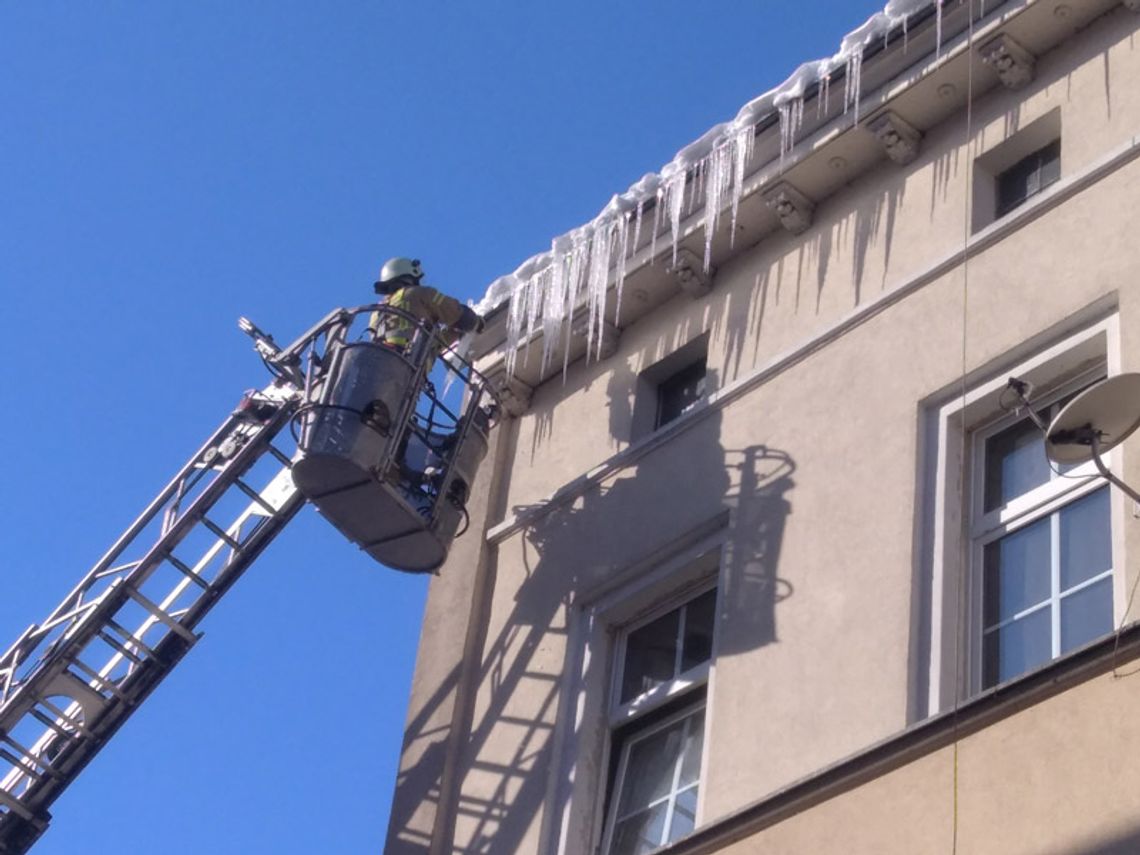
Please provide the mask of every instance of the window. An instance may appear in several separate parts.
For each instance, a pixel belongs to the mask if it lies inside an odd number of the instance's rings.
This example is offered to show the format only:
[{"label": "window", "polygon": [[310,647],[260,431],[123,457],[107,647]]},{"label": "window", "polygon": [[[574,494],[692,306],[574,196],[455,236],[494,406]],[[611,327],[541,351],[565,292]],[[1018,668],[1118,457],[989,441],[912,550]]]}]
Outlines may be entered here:
[{"label": "window", "polygon": [[[1053,469],[1044,454],[1044,440],[1007,386],[1010,375],[1032,384],[1031,400],[1042,420],[1047,422],[1076,394],[1102,377],[1120,372],[1119,319],[1111,298],[1089,306],[1053,330],[1045,331],[990,366],[987,377],[964,392],[957,383],[932,398],[925,409],[921,481],[923,516],[921,531],[926,579],[920,620],[929,629],[915,638],[918,661],[924,663],[915,675],[912,720],[948,710],[957,702],[1044,664],[1113,630],[1124,600],[1121,552],[1123,503],[1108,489],[1092,462]],[[1119,469],[1121,449],[1103,455],[1106,465]]]},{"label": "window", "polygon": [[708,333],[691,340],[667,356],[643,371],[639,376],[633,416],[631,439],[637,439],[679,418],[703,401],[714,386],[712,375],[707,368]]},{"label": "window", "polygon": [[996,216],[1001,217],[1060,179],[1060,140],[1056,140],[1027,156],[997,176],[997,203]]},{"label": "window", "polygon": [[699,360],[685,367],[658,385],[658,405],[655,426],[660,427],[674,420],[688,411],[705,397],[706,373],[706,359],[702,356]]},{"label": "window", "polygon": [[[1077,467],[1054,468],[1045,456],[1043,435],[1028,417],[1004,420],[974,436],[975,480],[973,526],[976,600],[980,598],[980,641],[974,654],[983,689],[1004,682],[1113,630],[1113,569],[1109,490],[1090,462]],[[1046,398],[1038,416],[1047,424],[1077,391],[1100,377],[1094,373],[1067,385],[1062,393]]]},{"label": "window", "polygon": [[705,726],[705,689],[712,657],[716,609],[716,588],[711,588],[677,606],[624,629],[619,638],[615,684],[611,709],[612,738],[611,773],[605,833],[605,852],[609,855],[641,855],[688,834],[696,826]]},{"label": "window", "polygon": [[1056,108],[1013,132],[1009,137],[982,154],[975,160],[973,172],[973,204],[972,227],[975,232],[1005,216],[1060,179],[1062,129],[1060,108]]}]

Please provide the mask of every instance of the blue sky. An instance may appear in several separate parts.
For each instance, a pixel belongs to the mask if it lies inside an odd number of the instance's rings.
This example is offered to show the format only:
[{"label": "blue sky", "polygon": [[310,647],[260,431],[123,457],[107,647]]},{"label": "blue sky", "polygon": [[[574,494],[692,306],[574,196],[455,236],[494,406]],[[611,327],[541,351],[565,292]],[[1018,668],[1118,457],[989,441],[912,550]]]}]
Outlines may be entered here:
[{"label": "blue sky", "polygon": [[[551,238],[592,218],[609,199],[805,61],[833,53],[842,36],[883,5],[877,0],[743,0],[544,3],[244,2],[44,2],[0,4],[0,283],[4,297],[0,501],[0,650],[49,613],[238,400],[243,389],[264,384],[265,373],[234,322],[244,314],[286,342],[334,306],[363,304],[384,258],[404,253],[423,258],[430,282],[459,297],[478,299],[489,282],[549,246]],[[381,851],[427,582],[375,566],[307,508],[205,621],[205,637],[59,801],[38,852],[352,853]]]}]

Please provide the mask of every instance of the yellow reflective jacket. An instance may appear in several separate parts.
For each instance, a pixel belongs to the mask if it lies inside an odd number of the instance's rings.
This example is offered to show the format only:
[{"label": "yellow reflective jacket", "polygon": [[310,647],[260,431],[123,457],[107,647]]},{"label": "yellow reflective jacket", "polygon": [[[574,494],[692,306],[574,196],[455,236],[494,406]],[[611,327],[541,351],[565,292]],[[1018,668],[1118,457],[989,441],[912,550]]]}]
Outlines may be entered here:
[{"label": "yellow reflective jacket", "polygon": [[[392,293],[386,301],[387,305],[404,311],[436,327],[445,327],[436,331],[447,345],[459,337],[453,328],[463,316],[463,304],[432,287],[424,285],[403,287]],[[412,324],[403,318],[382,315],[374,311],[369,323],[369,328],[378,340],[390,346],[402,348],[407,346],[414,332]]]}]

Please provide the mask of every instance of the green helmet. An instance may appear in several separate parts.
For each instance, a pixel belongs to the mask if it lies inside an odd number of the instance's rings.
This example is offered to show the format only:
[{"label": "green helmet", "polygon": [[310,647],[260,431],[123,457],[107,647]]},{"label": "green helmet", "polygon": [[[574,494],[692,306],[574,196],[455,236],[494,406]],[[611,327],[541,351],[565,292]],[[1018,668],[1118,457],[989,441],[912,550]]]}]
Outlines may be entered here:
[{"label": "green helmet", "polygon": [[396,257],[388,260],[383,266],[378,280],[373,286],[377,294],[390,294],[404,286],[418,284],[424,275],[421,263],[418,259],[411,259],[404,257]]}]

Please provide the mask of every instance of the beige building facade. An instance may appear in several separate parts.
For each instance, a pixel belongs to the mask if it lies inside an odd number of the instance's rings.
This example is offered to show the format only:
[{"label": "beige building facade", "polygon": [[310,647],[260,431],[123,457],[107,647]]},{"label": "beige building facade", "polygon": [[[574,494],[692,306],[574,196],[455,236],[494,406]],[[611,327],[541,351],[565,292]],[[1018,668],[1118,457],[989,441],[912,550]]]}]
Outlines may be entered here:
[{"label": "beige building facade", "polygon": [[[863,51],[859,109],[810,90],[794,145],[781,156],[778,121],[759,122],[735,222],[723,215],[704,271],[705,222],[699,201],[685,212],[677,253],[647,225],[626,263],[620,315],[612,286],[600,354],[571,322],[547,365],[539,333],[507,372],[507,306],[494,311],[479,342],[480,367],[500,388],[505,405],[469,507],[471,525],[430,587],[387,843],[389,853],[913,853],[1099,855],[1140,851],[1140,638],[1130,597],[1140,569],[1140,511],[1086,464],[1056,469],[1008,378],[1022,379],[1033,409],[1047,420],[1086,386],[1140,366],[1140,245],[1133,222],[1140,176],[1140,3],[1111,0],[994,0],[922,10],[902,33]],[[1116,475],[1140,486],[1140,438],[1105,455]]]}]

